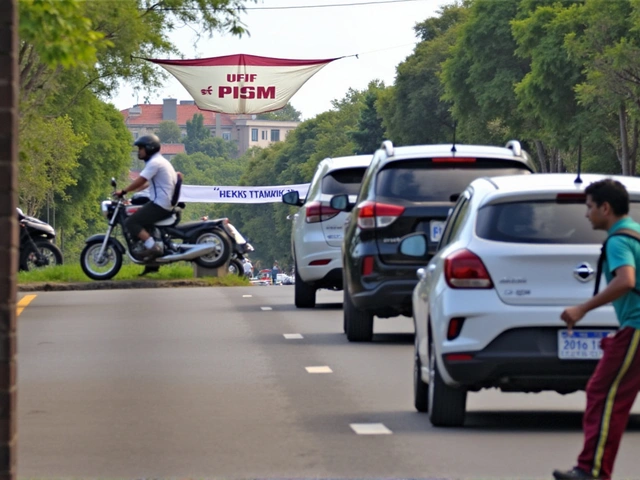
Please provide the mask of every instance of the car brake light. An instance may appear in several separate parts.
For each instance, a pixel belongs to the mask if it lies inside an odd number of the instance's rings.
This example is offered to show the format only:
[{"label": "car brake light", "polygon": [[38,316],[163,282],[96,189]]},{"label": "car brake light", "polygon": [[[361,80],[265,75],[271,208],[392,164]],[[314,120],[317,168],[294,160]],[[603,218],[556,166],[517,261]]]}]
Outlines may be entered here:
[{"label": "car brake light", "polygon": [[444,268],[446,282],[452,288],[467,288],[488,289],[493,287],[491,279],[483,263],[479,257],[469,250],[463,249],[455,252],[446,258]]},{"label": "car brake light", "polygon": [[476,162],[476,158],[463,157],[443,157],[439,158],[432,158],[432,162],[437,163],[474,163]]},{"label": "car brake light", "polygon": [[401,206],[369,201],[365,201],[358,206],[359,209],[357,221],[357,225],[362,229],[384,228],[392,224],[404,212],[405,208]]},{"label": "car brake light", "polygon": [[466,361],[473,360],[473,355],[471,354],[447,354],[443,357],[448,361]]},{"label": "car brake light", "polygon": [[582,193],[561,193],[556,195],[556,203],[586,203],[586,194]]},{"label": "car brake light", "polygon": [[362,269],[362,276],[366,276],[371,274],[372,272],[373,274],[374,262],[374,257],[372,256],[367,256],[363,258]]},{"label": "car brake light", "polygon": [[459,336],[465,319],[464,317],[455,317],[450,320],[447,332],[447,340],[453,340]]},{"label": "car brake light", "polygon": [[316,223],[331,219],[340,213],[340,211],[332,208],[330,206],[324,205],[320,201],[315,201],[306,205],[306,217],[305,219],[307,223]]}]

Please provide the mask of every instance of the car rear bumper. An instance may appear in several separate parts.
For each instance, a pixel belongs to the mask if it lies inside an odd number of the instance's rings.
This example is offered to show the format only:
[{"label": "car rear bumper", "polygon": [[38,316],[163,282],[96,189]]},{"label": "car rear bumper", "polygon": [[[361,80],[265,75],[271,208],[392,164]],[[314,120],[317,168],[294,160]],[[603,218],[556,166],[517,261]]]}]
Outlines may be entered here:
[{"label": "car rear bumper", "polygon": [[[517,328],[503,332],[482,350],[473,352],[459,352],[459,354],[468,353],[472,359],[464,360],[448,359],[446,353],[442,358],[442,362],[450,378],[457,384],[476,391],[481,388],[498,387],[505,391],[530,391],[553,390],[563,393],[584,389],[589,378],[596,366],[598,360],[565,360],[558,358],[558,328],[545,327],[541,328]],[[609,327],[601,330],[611,330]]]},{"label": "car rear bumper", "polygon": [[399,279],[395,280],[387,280],[379,282],[372,288],[359,291],[351,294],[351,298],[353,303],[358,309],[372,312],[376,315],[383,317],[396,316],[402,314],[410,316],[412,304],[411,299],[413,291],[417,283],[417,279]]}]

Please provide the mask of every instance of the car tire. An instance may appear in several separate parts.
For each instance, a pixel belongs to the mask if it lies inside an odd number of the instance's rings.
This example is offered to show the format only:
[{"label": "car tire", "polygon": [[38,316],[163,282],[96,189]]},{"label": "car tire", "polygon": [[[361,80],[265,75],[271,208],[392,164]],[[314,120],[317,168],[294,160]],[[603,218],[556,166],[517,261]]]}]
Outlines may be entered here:
[{"label": "car tire", "polygon": [[296,308],[314,308],[316,303],[316,288],[313,287],[305,283],[299,276],[299,270],[296,264],[295,269],[294,300]]},{"label": "car tire", "polygon": [[457,388],[448,386],[441,377],[435,357],[435,352],[433,346],[433,340],[430,338],[429,351],[429,365],[428,404],[429,418],[433,426],[440,427],[455,427],[462,426],[465,420],[467,392],[464,388]]},{"label": "car tire", "polygon": [[345,331],[347,338],[350,342],[371,342],[373,335],[373,314],[357,309],[353,303],[345,283],[343,291],[344,295],[343,310]]},{"label": "car tire", "polygon": [[425,413],[429,411],[429,389],[428,384],[423,381],[421,376],[422,366],[418,348],[418,336],[416,332],[415,337],[414,371],[414,406],[418,412]]}]

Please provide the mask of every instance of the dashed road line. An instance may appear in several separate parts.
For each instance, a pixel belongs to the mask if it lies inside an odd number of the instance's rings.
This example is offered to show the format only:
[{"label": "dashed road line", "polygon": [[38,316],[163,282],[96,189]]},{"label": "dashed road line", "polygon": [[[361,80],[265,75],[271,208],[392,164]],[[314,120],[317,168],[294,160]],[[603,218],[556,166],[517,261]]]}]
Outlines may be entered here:
[{"label": "dashed road line", "polygon": [[305,367],[308,373],[333,373],[332,369],[330,367],[326,366],[311,366],[309,367]]},{"label": "dashed road line", "polygon": [[268,307],[262,306],[264,307],[260,307],[262,311],[269,311],[273,310],[272,307]]},{"label": "dashed road line", "polygon": [[26,295],[18,301],[17,306],[17,315],[19,316],[26,307],[35,299],[37,295]]},{"label": "dashed road line", "polygon": [[302,339],[304,338],[303,335],[302,335],[298,333],[291,333],[289,334],[283,334],[284,338],[287,339]]},{"label": "dashed road line", "polygon": [[356,424],[350,424],[350,426],[355,433],[359,435],[379,435],[392,434],[393,432],[389,429],[382,423],[362,423]]},{"label": "dashed road line", "polygon": [[252,298],[252,295],[248,294],[246,294],[241,296],[244,298]]}]

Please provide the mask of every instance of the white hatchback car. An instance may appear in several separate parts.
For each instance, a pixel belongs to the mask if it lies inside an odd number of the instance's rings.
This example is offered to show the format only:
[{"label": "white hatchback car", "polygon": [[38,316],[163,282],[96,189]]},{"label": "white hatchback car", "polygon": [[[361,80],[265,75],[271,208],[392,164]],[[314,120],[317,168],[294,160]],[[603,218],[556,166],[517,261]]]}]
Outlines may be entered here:
[{"label": "white hatchback car", "polygon": [[351,202],[355,202],[363,176],[373,157],[371,154],[344,157],[326,158],[319,163],[305,199],[300,199],[296,190],[283,195],[283,203],[301,207],[292,217],[293,221],[291,241],[292,254],[295,262],[295,283],[294,294],[296,308],[314,308],[316,301],[316,289],[323,288],[342,290],[342,261],[341,248],[343,236],[343,229],[348,213],[331,208],[328,203],[333,196],[347,194]]},{"label": "white hatchback car", "polygon": [[[583,302],[592,295],[598,258],[606,232],[593,230],[585,215],[586,211],[584,190],[590,183],[607,177],[600,175],[584,175],[581,183],[575,183],[576,176],[571,174],[539,174],[528,176],[509,176],[477,179],[463,192],[449,216],[437,253],[424,269],[418,270],[419,282],[412,295],[415,329],[414,404],[418,411],[429,412],[431,423],[437,426],[458,426],[464,423],[467,392],[494,387],[503,391],[534,392],[549,390],[565,393],[583,389],[601,354],[599,340],[617,328],[618,324],[611,305],[589,312],[570,336],[559,316],[564,308]],[[625,185],[631,197],[631,216],[640,220],[640,178],[613,177]],[[418,257],[426,251],[426,238],[414,233],[401,242],[401,253]]]}]

